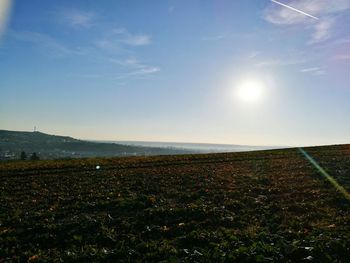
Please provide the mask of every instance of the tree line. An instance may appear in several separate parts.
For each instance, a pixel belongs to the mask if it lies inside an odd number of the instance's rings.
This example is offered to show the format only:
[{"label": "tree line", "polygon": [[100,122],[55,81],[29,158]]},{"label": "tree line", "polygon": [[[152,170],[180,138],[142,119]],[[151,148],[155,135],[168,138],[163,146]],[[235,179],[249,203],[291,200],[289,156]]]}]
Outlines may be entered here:
[{"label": "tree line", "polygon": [[[36,152],[33,152],[30,156],[29,160],[38,160],[40,159]],[[21,160],[27,160],[28,158],[26,152],[22,151],[20,157]]]}]

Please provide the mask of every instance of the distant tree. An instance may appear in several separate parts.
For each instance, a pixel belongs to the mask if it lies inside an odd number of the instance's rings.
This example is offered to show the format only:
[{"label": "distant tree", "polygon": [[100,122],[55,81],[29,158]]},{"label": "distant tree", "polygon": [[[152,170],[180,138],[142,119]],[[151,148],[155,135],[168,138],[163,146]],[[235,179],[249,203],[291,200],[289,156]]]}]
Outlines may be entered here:
[{"label": "distant tree", "polygon": [[25,152],[23,151],[22,150],[20,157],[21,160],[26,160],[27,158],[27,156]]},{"label": "distant tree", "polygon": [[30,160],[39,160],[39,157],[36,153],[35,151],[34,154],[33,152],[30,158]]}]

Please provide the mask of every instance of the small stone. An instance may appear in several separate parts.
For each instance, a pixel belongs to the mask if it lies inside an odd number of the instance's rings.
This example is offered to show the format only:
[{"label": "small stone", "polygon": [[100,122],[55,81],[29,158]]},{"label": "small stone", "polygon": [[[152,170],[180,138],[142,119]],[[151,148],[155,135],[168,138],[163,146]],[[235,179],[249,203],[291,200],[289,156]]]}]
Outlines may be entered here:
[{"label": "small stone", "polygon": [[312,261],[314,258],[311,256],[309,256],[304,259],[307,260]]}]

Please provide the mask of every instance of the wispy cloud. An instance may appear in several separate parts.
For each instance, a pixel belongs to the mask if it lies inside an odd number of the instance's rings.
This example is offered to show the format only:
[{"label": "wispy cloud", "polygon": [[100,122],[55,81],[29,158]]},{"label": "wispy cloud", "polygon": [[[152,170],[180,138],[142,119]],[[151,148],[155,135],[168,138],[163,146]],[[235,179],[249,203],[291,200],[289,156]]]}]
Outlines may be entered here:
[{"label": "wispy cloud", "polygon": [[[79,76],[89,78],[101,78],[122,79],[126,80],[134,78],[144,78],[152,75],[160,71],[160,67],[144,63],[137,58],[136,49],[131,49],[131,47],[136,47],[151,44],[151,36],[144,34],[134,34],[123,28],[109,29],[104,29],[100,34],[100,38],[96,37],[96,40],[89,43],[82,43],[82,46],[78,48],[71,48],[64,39],[58,39],[45,33],[30,31],[12,31],[11,36],[18,41],[26,42],[46,52],[55,57],[71,56],[75,55],[86,56],[88,60],[93,60],[97,63],[109,63],[114,64],[109,67],[108,72],[95,72],[79,73]],[[76,27],[88,27],[95,23],[96,14],[73,11],[64,12],[65,21],[71,26]],[[96,22],[95,26],[101,26]]]},{"label": "wispy cloud", "polygon": [[256,67],[265,67],[280,66],[284,66],[293,65],[302,64],[306,62],[306,60],[301,58],[285,58],[281,59],[268,59],[260,61],[256,63],[255,64]]},{"label": "wispy cloud", "polygon": [[316,71],[320,69],[319,67],[313,67],[309,68],[304,68],[299,71],[303,72],[312,72]]},{"label": "wispy cloud", "polygon": [[42,33],[30,31],[22,31],[18,32],[11,32],[11,35],[16,39],[20,41],[32,43],[36,45],[46,49],[50,51],[55,55],[58,56],[72,53],[76,51],[74,51],[58,41],[54,38],[48,35]]},{"label": "wispy cloud", "polygon": [[160,67],[150,66],[142,63],[138,60],[133,57],[128,58],[123,60],[119,59],[109,59],[109,61],[127,69],[129,71],[118,74],[115,78],[119,79],[123,78],[127,78],[133,76],[144,76],[156,73],[160,71]]},{"label": "wispy cloud", "polygon": [[314,16],[299,9],[293,7],[289,5],[284,4],[281,2],[274,0],[270,0],[273,2],[284,7],[296,12],[304,15],[314,19],[318,20],[318,18]]},{"label": "wispy cloud", "polygon": [[288,5],[298,10],[301,10],[305,13],[319,18],[319,20],[310,19],[310,17],[290,9],[283,6],[278,6],[273,3],[265,10],[264,15],[265,20],[271,23],[279,25],[300,25],[302,24],[312,28],[314,31],[311,36],[310,44],[318,43],[327,40],[331,36],[332,30],[336,23],[336,15],[350,8],[350,0],[311,0],[307,1],[303,0],[292,0],[288,1]]},{"label": "wispy cloud", "polygon": [[118,41],[125,44],[132,46],[140,46],[147,45],[151,43],[151,38],[149,35],[143,34],[133,34],[124,28],[113,29],[113,34],[118,36]]},{"label": "wispy cloud", "polygon": [[[130,33],[127,29],[123,28],[117,28],[112,30],[108,37],[98,42],[98,45],[102,50],[107,49],[110,51],[119,51],[123,50],[127,53],[130,53],[128,49],[132,46],[142,46],[146,45],[151,44],[151,38],[149,35],[141,34],[134,34]],[[121,68],[121,72],[114,75],[112,79],[117,79],[142,78],[149,76],[156,73],[160,71],[160,67],[152,66],[148,65],[142,62],[133,56],[126,58],[109,58],[108,60],[109,62],[117,65]]]},{"label": "wispy cloud", "polygon": [[60,18],[71,26],[77,28],[82,28],[80,27],[88,28],[92,26],[97,16],[94,12],[89,12],[78,10],[64,10],[59,13]]},{"label": "wispy cloud", "polygon": [[312,74],[315,75],[325,75],[326,73],[327,72],[323,69],[319,69],[321,70],[313,71]]},{"label": "wispy cloud", "polygon": [[126,67],[135,68],[143,68],[146,66],[140,62],[140,61],[133,57],[130,57],[126,59],[118,59],[110,58],[109,61],[118,65]]},{"label": "wispy cloud", "polygon": [[217,34],[219,35],[208,36],[202,37],[201,40],[204,41],[213,41],[220,40],[226,38],[226,35],[222,34]]},{"label": "wispy cloud", "polygon": [[305,73],[309,73],[313,75],[324,75],[325,73],[325,69],[320,67],[310,67],[308,68],[304,68],[300,70],[300,72]]},{"label": "wispy cloud", "polygon": [[[311,0],[307,1],[303,0],[293,0],[288,2],[289,5],[300,10],[318,17],[321,19],[325,16],[330,15],[344,11],[350,8],[350,0],[331,0],[333,1],[325,0]],[[282,7],[276,7],[276,5],[272,4],[264,11],[264,18],[268,21],[275,24],[280,24],[285,25],[312,22],[314,23],[316,21],[310,19],[306,16],[289,9]]]},{"label": "wispy cloud", "polygon": [[107,78],[111,79],[118,80],[118,84],[127,84],[128,79],[129,80],[136,79],[144,79],[149,77],[156,73],[158,73],[161,69],[158,67],[148,66],[143,67],[145,68],[137,69],[133,69],[125,71],[122,71],[114,73],[91,73],[74,75],[72,76],[79,77],[93,79]]},{"label": "wispy cloud", "polygon": [[248,54],[247,58],[249,59],[253,59],[257,57],[260,53],[260,51],[253,51],[249,54]]},{"label": "wispy cloud", "polygon": [[[95,72],[83,74],[73,74],[73,76],[78,77],[92,79],[102,79],[100,78],[118,80],[119,85],[123,84],[127,84],[128,81],[134,79],[144,79],[149,77],[157,73],[161,70],[159,67],[147,65],[132,57],[124,59],[114,58],[110,58],[106,60],[111,63],[119,67],[109,72]],[[105,64],[105,62],[107,61],[103,60]]]},{"label": "wispy cloud", "polygon": [[317,43],[327,40],[331,35],[331,28],[334,22],[334,20],[330,18],[327,18],[318,23],[314,26],[314,33],[312,34],[312,38],[309,42],[310,44]]},{"label": "wispy cloud", "polygon": [[350,60],[350,53],[346,54],[344,54],[335,56],[334,59],[335,60]]},{"label": "wispy cloud", "polygon": [[12,2],[12,0],[1,0],[0,3],[0,39],[6,28],[8,18],[10,13]]},{"label": "wispy cloud", "polygon": [[124,79],[132,77],[141,77],[143,78],[152,74],[156,73],[160,71],[160,68],[156,67],[150,67],[146,68],[129,72],[126,72],[118,74],[113,78],[116,79]]},{"label": "wispy cloud", "polygon": [[109,51],[114,53],[114,54],[118,53],[122,53],[124,50],[124,48],[116,41],[109,38],[103,38],[95,41],[95,43],[94,43],[96,47],[103,51]]},{"label": "wispy cloud", "polygon": [[151,44],[151,36],[144,34],[133,34],[124,28],[118,28],[109,31],[105,36],[95,41],[95,45],[102,50],[107,50],[111,52],[116,53],[127,52],[130,46],[135,47],[147,45]]},{"label": "wispy cloud", "polygon": [[336,39],[338,40],[334,41],[334,44],[340,44],[338,45],[346,44],[350,43],[350,37],[344,37],[346,38]]}]

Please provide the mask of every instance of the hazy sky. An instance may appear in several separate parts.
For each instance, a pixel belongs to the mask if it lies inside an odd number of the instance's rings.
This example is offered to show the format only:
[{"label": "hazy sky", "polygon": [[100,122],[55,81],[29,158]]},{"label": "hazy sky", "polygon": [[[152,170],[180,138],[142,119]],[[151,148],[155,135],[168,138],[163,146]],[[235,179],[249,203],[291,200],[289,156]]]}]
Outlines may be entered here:
[{"label": "hazy sky", "polygon": [[[68,135],[79,138],[121,140],[138,140],[223,143],[259,145],[308,145],[342,143],[350,143],[350,0],[281,0],[281,2],[315,16],[318,20],[296,12],[268,0],[229,0],[225,1],[185,0],[172,1],[160,0],[149,1],[143,0],[60,1],[22,0],[13,2],[5,30],[7,0],[0,0],[0,109],[0,129],[21,130],[32,130],[35,125],[41,131],[53,134]],[[254,83],[259,86],[261,95],[256,101],[243,100],[236,92],[247,82]]]}]

